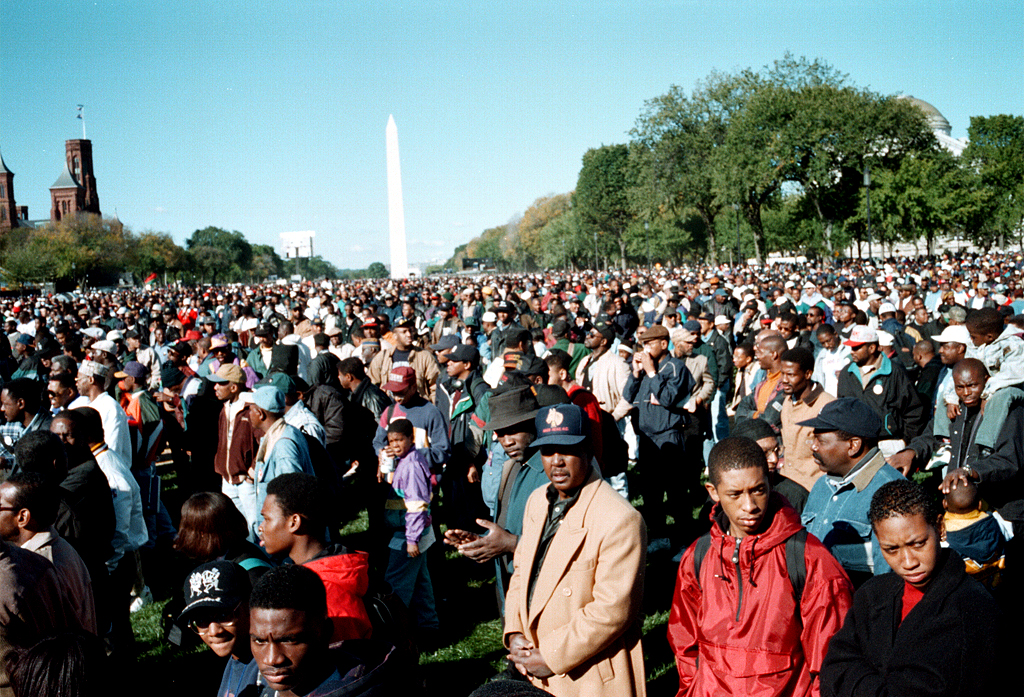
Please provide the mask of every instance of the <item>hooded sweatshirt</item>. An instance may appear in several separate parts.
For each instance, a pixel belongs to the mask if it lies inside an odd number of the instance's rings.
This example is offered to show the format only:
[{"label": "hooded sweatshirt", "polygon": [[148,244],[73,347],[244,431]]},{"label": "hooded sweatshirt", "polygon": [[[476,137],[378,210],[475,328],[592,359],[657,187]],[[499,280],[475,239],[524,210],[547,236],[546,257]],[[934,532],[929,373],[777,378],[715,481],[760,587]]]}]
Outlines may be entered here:
[{"label": "hooded sweatshirt", "polygon": [[370,620],[363,601],[368,589],[369,581],[368,555],[363,552],[353,551],[339,544],[329,546],[304,565],[316,572],[323,582],[326,589],[328,610],[334,629],[331,642],[349,639],[365,639],[371,635]]}]

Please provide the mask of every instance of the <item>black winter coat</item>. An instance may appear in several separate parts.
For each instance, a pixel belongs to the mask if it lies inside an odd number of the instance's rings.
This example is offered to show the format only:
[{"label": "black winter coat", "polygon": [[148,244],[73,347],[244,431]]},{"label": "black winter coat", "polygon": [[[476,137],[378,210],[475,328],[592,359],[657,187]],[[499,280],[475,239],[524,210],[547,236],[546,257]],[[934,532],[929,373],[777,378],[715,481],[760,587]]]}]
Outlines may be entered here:
[{"label": "black winter coat", "polygon": [[912,381],[898,361],[892,361],[883,355],[882,364],[871,377],[866,388],[862,385],[859,369],[852,362],[838,374],[837,398],[849,397],[862,400],[874,409],[883,423],[881,438],[898,438],[908,442],[922,433],[927,423],[929,416]]},{"label": "black winter coat", "polygon": [[962,558],[951,550],[942,550],[935,576],[919,602],[901,623],[902,599],[905,582],[895,572],[873,577],[858,590],[842,628],[831,640],[820,674],[821,697],[899,696],[945,697],[999,694],[1002,664],[998,658],[1000,613],[995,602],[982,585],[967,575]]}]

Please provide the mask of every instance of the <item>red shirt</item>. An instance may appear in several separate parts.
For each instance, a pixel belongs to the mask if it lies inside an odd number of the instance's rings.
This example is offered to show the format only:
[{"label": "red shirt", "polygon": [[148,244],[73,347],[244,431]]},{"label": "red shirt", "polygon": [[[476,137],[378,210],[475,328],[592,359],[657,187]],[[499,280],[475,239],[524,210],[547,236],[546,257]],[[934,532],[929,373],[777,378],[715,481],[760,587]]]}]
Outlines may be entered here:
[{"label": "red shirt", "polygon": [[901,623],[905,620],[908,615],[923,597],[924,591],[917,588],[909,583],[905,583],[902,598],[902,606]]}]

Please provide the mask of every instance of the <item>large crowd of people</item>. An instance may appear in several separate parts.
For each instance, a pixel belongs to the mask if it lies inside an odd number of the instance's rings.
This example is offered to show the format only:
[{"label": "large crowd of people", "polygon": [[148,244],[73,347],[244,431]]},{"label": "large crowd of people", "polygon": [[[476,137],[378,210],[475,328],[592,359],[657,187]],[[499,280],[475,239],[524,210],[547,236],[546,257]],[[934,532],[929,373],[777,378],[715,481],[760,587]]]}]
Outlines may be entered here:
[{"label": "large crowd of people", "polygon": [[[675,590],[652,604],[669,612],[667,642],[676,660],[679,695],[974,695],[998,687],[1021,643],[1012,622],[1024,613],[1024,260],[1014,253],[977,256],[781,263],[762,267],[684,267],[209,287],[126,288],[0,299],[0,407],[0,695],[98,695],[110,665],[135,659],[131,614],[148,604],[176,558],[188,569],[167,605],[166,640],[183,646],[197,637],[226,662],[220,684],[194,685],[192,691],[222,696],[415,694],[424,687],[416,668],[419,652],[443,647],[450,577],[466,564],[493,576],[506,656],[504,670],[474,689],[473,695],[645,695],[651,634],[642,638],[646,573],[659,558],[676,568]],[[344,522],[365,509],[369,530],[356,547],[339,534]],[[173,476],[175,499],[161,488]]]}]

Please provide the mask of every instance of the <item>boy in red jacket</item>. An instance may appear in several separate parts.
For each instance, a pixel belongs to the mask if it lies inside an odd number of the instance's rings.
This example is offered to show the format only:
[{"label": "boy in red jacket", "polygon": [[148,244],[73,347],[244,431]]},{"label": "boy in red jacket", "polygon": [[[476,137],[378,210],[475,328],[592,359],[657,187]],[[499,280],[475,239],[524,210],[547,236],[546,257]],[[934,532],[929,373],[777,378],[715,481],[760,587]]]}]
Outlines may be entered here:
[{"label": "boy in red jacket", "polygon": [[788,563],[787,540],[803,530],[798,515],[785,499],[771,492],[766,456],[754,440],[734,436],[720,441],[709,454],[709,482],[706,486],[714,503],[709,544],[703,546],[703,558],[695,565],[698,543],[692,544],[681,559],[669,622],[668,637],[674,652],[680,677],[679,696],[743,695],[749,697],[819,695],[817,676],[831,637],[838,631],[852,602],[852,587],[841,566],[815,537],[807,535],[797,562],[805,565],[803,588],[795,589]]}]

